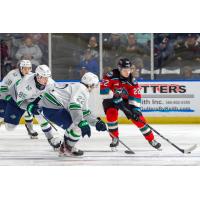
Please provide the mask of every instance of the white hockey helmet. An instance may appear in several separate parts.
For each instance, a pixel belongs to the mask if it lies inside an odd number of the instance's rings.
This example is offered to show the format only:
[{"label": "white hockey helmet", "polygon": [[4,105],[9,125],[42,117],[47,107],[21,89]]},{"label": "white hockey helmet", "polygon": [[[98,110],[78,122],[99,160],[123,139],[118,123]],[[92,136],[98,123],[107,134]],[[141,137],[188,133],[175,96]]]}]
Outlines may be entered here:
[{"label": "white hockey helmet", "polygon": [[88,72],[84,74],[81,79],[81,82],[89,87],[93,88],[98,86],[99,82],[99,80],[98,76],[90,72]]},{"label": "white hockey helmet", "polygon": [[36,68],[35,72],[37,76],[46,77],[47,77],[47,78],[51,76],[51,71],[47,65],[40,65]]},{"label": "white hockey helmet", "polygon": [[25,67],[32,68],[32,65],[30,60],[21,60],[19,63],[20,70],[22,68],[27,68]]}]

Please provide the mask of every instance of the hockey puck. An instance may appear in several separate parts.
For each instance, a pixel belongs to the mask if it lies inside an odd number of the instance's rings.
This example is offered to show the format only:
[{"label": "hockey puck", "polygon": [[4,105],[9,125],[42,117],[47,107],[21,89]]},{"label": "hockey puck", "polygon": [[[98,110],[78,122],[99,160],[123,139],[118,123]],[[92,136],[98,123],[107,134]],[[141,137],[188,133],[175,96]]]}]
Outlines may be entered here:
[{"label": "hockey puck", "polygon": [[127,154],[135,154],[135,152],[127,150],[124,152]]}]

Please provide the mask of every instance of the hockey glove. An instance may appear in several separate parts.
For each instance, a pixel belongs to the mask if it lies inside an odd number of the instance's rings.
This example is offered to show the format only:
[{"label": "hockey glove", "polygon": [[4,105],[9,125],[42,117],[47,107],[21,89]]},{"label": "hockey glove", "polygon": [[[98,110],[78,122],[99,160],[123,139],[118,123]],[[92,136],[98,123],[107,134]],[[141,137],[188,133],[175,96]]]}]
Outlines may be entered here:
[{"label": "hockey glove", "polygon": [[28,104],[27,109],[28,114],[31,115],[40,115],[42,111],[42,109],[38,107],[38,105],[33,103],[29,103],[31,104]]},{"label": "hockey glove", "polygon": [[98,117],[97,120],[98,118],[98,120],[95,126],[96,126],[96,130],[99,131],[106,131],[107,129],[106,124],[101,120],[102,119]]},{"label": "hockey glove", "polygon": [[88,135],[89,138],[91,135],[91,130],[89,125],[87,121],[86,120],[82,120],[78,125],[78,126],[81,130],[82,137],[85,137],[83,136]]}]

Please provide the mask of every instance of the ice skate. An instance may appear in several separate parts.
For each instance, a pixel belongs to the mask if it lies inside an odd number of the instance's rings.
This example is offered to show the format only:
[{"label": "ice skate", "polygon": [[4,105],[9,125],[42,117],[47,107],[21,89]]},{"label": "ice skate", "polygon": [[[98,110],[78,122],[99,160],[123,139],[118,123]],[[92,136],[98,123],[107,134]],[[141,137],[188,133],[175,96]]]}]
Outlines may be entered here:
[{"label": "ice skate", "polygon": [[29,135],[31,139],[38,139],[38,133],[26,124],[25,123],[26,130],[27,128],[28,135]]},{"label": "ice skate", "polygon": [[110,146],[111,150],[115,152],[116,150],[117,152],[117,146],[119,145],[119,141],[117,137],[113,138],[112,139],[112,143],[111,141]]},{"label": "ice skate", "polygon": [[48,143],[52,146],[55,151],[59,149],[61,145],[62,142],[60,138],[58,137],[53,137],[49,139],[48,138]]},{"label": "ice skate", "polygon": [[69,157],[78,157],[83,155],[84,153],[83,151],[78,149],[74,147],[69,146],[66,142],[63,142],[60,147],[59,152],[59,156],[62,157],[64,156]]},{"label": "ice skate", "polygon": [[155,140],[151,140],[153,141],[149,141],[149,144],[156,149],[161,151],[162,149],[161,148],[161,144]]}]

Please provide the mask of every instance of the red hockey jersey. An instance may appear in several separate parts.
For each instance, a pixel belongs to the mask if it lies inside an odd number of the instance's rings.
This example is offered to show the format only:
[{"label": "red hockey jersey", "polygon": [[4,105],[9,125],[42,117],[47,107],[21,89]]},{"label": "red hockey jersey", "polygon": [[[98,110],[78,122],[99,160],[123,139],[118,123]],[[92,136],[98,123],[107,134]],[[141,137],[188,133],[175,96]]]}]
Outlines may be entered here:
[{"label": "red hockey jersey", "polygon": [[111,90],[114,94],[114,91],[117,89],[122,90],[122,98],[128,100],[128,103],[131,105],[135,106],[136,108],[140,108],[141,104],[141,90],[136,80],[131,75],[127,78],[122,78],[118,69],[114,69],[106,74],[103,78],[103,79],[100,85],[100,94],[103,95],[108,95]]}]

